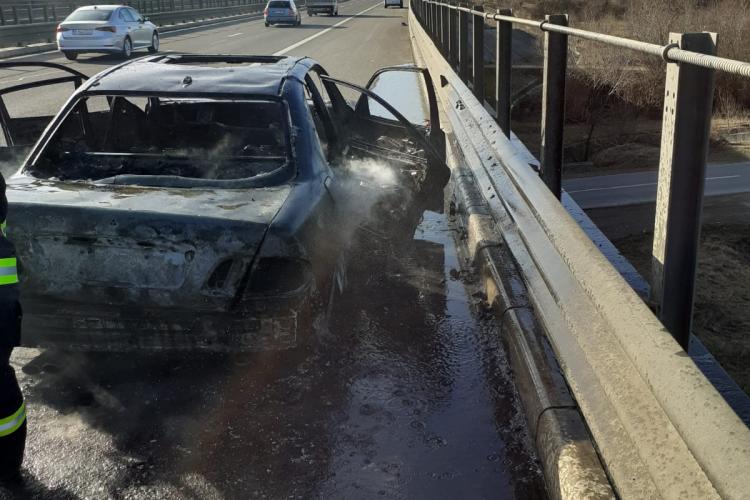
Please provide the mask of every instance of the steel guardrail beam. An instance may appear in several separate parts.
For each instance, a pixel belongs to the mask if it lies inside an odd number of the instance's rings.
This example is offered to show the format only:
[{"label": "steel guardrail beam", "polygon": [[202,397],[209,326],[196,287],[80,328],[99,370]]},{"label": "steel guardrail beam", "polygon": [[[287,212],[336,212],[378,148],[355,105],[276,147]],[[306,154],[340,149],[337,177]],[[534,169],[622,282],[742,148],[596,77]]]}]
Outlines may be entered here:
[{"label": "steel guardrail beam", "polygon": [[750,432],[638,295],[606,259],[513,147],[484,107],[436,49],[412,12],[410,20],[414,43],[430,54],[429,68],[435,81],[443,81],[438,93],[455,132],[463,137],[461,144],[468,152],[469,164],[492,215],[496,230],[520,267],[535,314],[544,327],[572,391],[592,433],[618,494],[624,498],[744,498],[750,490]]}]

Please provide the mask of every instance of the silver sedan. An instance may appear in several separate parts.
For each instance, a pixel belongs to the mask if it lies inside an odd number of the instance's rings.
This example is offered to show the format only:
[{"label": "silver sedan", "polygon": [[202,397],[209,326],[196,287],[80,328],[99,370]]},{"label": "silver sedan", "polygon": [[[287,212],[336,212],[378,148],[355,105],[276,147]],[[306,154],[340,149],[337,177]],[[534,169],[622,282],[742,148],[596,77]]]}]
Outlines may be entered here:
[{"label": "silver sedan", "polygon": [[118,54],[125,58],[129,58],[134,50],[141,48],[147,48],[149,52],[157,52],[159,48],[159,35],[156,26],[131,7],[119,5],[98,5],[80,7],[71,13],[57,28],[57,48],[70,60],[76,59],[79,53],[87,52],[96,53],[111,53]]}]

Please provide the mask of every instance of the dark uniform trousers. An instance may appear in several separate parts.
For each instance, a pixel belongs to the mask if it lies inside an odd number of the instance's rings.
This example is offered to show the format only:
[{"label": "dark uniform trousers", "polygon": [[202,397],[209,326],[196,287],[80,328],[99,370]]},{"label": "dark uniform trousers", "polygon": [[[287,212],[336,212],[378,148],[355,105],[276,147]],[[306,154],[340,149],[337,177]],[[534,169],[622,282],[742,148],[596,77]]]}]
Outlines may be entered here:
[{"label": "dark uniform trousers", "polygon": [[16,258],[13,246],[6,237],[5,223],[7,211],[7,201],[5,193],[5,181],[0,174],[0,219],[2,226],[0,233],[0,479],[13,477],[18,473],[23,458],[26,434],[26,410],[22,394],[18,385],[14,370],[10,365],[9,360],[13,349],[20,341],[21,310],[18,299],[18,282]]}]

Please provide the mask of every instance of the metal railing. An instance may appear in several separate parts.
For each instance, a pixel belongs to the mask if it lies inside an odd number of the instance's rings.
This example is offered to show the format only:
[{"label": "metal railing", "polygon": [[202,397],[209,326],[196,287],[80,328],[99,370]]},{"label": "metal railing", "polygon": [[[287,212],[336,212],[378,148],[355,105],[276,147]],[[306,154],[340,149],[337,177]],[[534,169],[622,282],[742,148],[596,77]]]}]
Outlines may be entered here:
[{"label": "metal railing", "polygon": [[672,33],[668,44],[660,45],[569,27],[567,15],[549,15],[540,21],[513,17],[511,9],[497,9],[494,13],[486,12],[481,4],[470,7],[429,0],[412,0],[411,5],[416,17],[446,59],[481,102],[485,102],[484,64],[485,22],[496,22],[496,35],[494,104],[496,119],[503,132],[510,138],[511,126],[512,29],[514,24],[539,29],[544,33],[544,53],[541,126],[540,176],[557,198],[561,196],[568,38],[572,36],[661,58],[667,63],[659,175],[652,255],[651,303],[664,325],[686,350],[689,344],[702,207],[714,92],[714,72],[722,71],[750,78],[750,63],[716,56],[717,35],[713,33]]}]

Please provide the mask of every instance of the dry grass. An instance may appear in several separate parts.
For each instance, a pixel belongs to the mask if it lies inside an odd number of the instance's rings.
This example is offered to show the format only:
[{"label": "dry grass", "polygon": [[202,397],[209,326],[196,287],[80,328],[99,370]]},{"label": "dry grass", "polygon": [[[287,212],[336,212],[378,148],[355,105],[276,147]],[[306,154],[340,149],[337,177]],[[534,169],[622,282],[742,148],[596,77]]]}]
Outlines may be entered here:
[{"label": "dry grass", "polygon": [[[663,45],[669,42],[669,33],[710,31],[718,33],[718,52],[720,56],[742,60],[750,60],[750,46],[747,34],[750,27],[750,16],[746,13],[750,5],[750,0],[695,0],[689,1],[659,0],[626,0],[615,2],[587,2],[574,16],[572,23],[583,28]],[[656,57],[572,38],[574,63],[593,87],[604,87],[627,102],[644,109],[660,109],[662,105],[665,63]],[[745,113],[750,103],[750,79],[718,72],[715,105],[718,116],[734,116]]]}]

